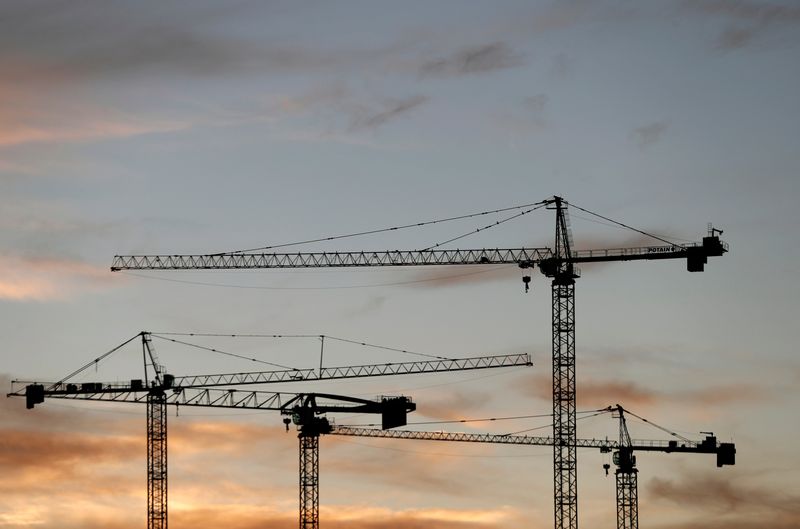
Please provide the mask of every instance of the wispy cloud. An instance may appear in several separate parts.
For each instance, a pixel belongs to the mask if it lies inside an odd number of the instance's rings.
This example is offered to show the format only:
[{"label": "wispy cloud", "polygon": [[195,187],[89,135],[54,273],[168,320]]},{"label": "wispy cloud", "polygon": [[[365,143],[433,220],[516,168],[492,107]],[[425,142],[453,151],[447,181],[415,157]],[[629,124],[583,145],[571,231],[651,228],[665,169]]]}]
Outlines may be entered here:
[{"label": "wispy cloud", "polygon": [[348,129],[352,132],[366,130],[373,130],[400,116],[409,112],[427,102],[428,98],[422,95],[416,95],[402,99],[390,99],[380,102],[376,108],[359,108],[354,112]]},{"label": "wispy cloud", "polygon": [[65,299],[79,290],[87,288],[94,289],[111,287],[113,278],[107,268],[93,265],[77,260],[63,258],[29,257],[0,254],[0,268],[3,272],[0,282],[0,299],[15,301],[37,301]]},{"label": "wispy cloud", "polygon": [[[641,409],[659,405],[676,404],[684,406],[696,404],[700,402],[709,407],[737,404],[752,404],[762,402],[771,398],[770,394],[758,386],[745,383],[721,384],[695,389],[666,390],[640,384],[636,382],[603,378],[581,377],[579,381],[579,388],[576,394],[578,405],[593,408],[600,408],[618,403],[628,407]],[[552,381],[548,375],[534,374],[521,377],[514,383],[517,390],[528,396],[547,401],[552,398]]]},{"label": "wispy cloud", "polygon": [[725,473],[719,472],[709,473],[694,471],[683,471],[679,479],[652,478],[647,485],[647,496],[657,502],[680,505],[682,509],[693,509],[696,522],[665,524],[658,525],[664,529],[697,529],[701,527],[716,529],[728,528],[741,529],[757,529],[763,527],[786,529],[797,527],[800,523],[800,497],[793,491],[783,489],[778,486],[758,484],[754,476],[739,472],[734,476],[729,475],[737,469],[731,469]]},{"label": "wispy cloud", "polygon": [[447,56],[429,60],[420,65],[419,72],[420,76],[449,77],[480,74],[517,67],[524,64],[523,55],[514,51],[506,42],[493,42],[487,44],[463,48]]},{"label": "wispy cloud", "polygon": [[775,3],[744,0],[686,0],[682,3],[685,9],[697,13],[722,18],[730,24],[719,34],[716,43],[717,48],[724,50],[734,50],[748,46],[758,37],[764,35],[772,29],[800,23],[800,7],[793,5],[780,5]]},{"label": "wispy cloud", "polygon": [[632,140],[637,144],[640,149],[644,149],[658,142],[662,137],[667,129],[668,125],[665,121],[657,121],[634,129],[630,135]]}]

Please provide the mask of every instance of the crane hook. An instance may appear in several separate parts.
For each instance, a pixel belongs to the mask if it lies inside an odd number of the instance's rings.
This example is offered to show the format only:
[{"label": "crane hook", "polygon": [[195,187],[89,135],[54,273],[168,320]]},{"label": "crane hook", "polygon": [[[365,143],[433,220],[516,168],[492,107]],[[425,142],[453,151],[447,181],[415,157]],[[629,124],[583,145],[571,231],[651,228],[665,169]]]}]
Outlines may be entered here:
[{"label": "crane hook", "polygon": [[529,292],[531,280],[531,276],[529,275],[524,275],[522,278],[525,290],[525,294]]}]

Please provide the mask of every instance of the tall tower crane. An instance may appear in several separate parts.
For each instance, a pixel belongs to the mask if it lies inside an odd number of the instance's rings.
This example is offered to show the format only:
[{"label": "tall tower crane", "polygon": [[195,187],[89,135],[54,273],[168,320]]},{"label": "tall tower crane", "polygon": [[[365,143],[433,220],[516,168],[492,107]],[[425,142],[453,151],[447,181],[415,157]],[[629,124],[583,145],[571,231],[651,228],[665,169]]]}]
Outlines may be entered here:
[{"label": "tall tower crane", "polygon": [[[632,440],[628,431],[622,406],[608,407],[609,411],[615,411],[619,420],[619,441],[575,438],[574,445],[579,448],[597,448],[604,453],[613,452],[613,461],[615,465],[617,529],[638,529],[638,498],[636,458],[633,451],[652,451],[668,453],[690,453],[715,454],[717,467],[735,464],[735,455],[736,451],[734,443],[721,443],[710,433],[703,441],[691,441],[687,439],[663,441],[647,440]],[[478,433],[434,432],[399,430],[384,430],[362,427],[332,426],[324,433],[343,436],[478,443],[550,446],[555,446],[561,441],[557,438],[520,435],[505,435]],[[609,466],[604,465],[607,474]]]},{"label": "tall tower crane", "polygon": [[[402,251],[263,253],[241,252],[199,255],[116,255],[110,270],[168,270],[348,267],[375,267],[514,264],[523,269],[538,267],[544,276],[551,279],[552,309],[553,437],[559,441],[553,445],[555,529],[578,529],[576,428],[575,357],[575,280],[581,275],[576,265],[582,263],[664,259],[686,259],[688,272],[702,272],[709,256],[722,256],[729,248],[719,237],[723,231],[709,227],[709,232],[702,242],[678,245],[657,237],[667,245],[628,248],[575,250],[573,246],[566,201],[558,195],[536,204],[530,211],[545,206],[556,211],[555,239],[553,248],[491,248],[460,250],[433,249]],[[531,276],[525,275],[523,279],[527,291]]]},{"label": "tall tower crane", "polygon": [[[319,436],[332,432],[332,426],[326,417],[318,416],[330,411],[342,411],[341,407],[317,404],[317,396],[327,396],[323,394],[300,396],[285,403],[282,413],[291,414],[292,418],[285,418],[284,422],[288,431],[290,422],[298,425],[300,450],[299,480],[300,490],[300,512],[299,525],[300,529],[319,529]],[[406,415],[417,408],[407,397],[384,397],[378,402],[348,397],[338,397],[338,400],[345,400],[351,403],[345,410],[356,413],[378,413],[382,415],[382,428],[387,429],[407,425]]]},{"label": "tall tower crane", "polygon": [[[153,347],[151,333],[142,332],[97,359],[84,365],[57,383],[14,382],[25,386],[7,396],[25,397],[28,410],[50,398],[145,403],[147,419],[147,509],[148,529],[166,529],[168,520],[167,511],[167,405],[255,409],[284,411],[282,403],[287,394],[253,391],[238,391],[230,386],[412,374],[458,371],[532,365],[529,354],[515,354],[406,362],[333,367],[320,367],[319,371],[304,369],[184,376],[179,377],[166,373]],[[74,384],[67,381],[132,341],[141,336],[144,360],[145,381],[152,375],[149,385],[140,379],[131,380],[128,384],[93,382]],[[366,407],[364,412],[375,413],[375,408]],[[309,454],[313,454],[313,442],[309,441]],[[300,397],[295,395],[289,403]],[[324,411],[337,411],[329,407]],[[223,385],[226,389],[215,389]]]}]

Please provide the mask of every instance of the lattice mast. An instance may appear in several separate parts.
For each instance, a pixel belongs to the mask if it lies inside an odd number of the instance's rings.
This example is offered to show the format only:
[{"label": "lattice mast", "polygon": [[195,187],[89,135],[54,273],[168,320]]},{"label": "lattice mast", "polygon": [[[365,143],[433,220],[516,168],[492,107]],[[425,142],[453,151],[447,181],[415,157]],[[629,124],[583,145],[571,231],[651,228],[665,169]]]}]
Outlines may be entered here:
[{"label": "lattice mast", "polygon": [[576,422],[575,323],[575,280],[578,276],[571,260],[571,234],[565,205],[560,197],[554,197],[553,206],[556,211],[555,253],[552,263],[544,262],[539,266],[547,277],[552,278],[552,332],[553,436],[556,441],[553,446],[554,488],[554,516],[556,529],[577,529],[578,525]]},{"label": "lattice mast", "polygon": [[171,377],[163,374],[163,368],[160,364],[149,333],[141,332],[144,365],[145,381],[149,380],[148,375],[148,365],[152,368],[154,376],[146,398],[147,410],[146,432],[147,438],[147,525],[148,529],[168,529],[168,500],[167,496],[168,486],[167,413],[167,402],[164,379]]},{"label": "lattice mast", "polygon": [[616,467],[615,475],[617,507],[617,529],[638,529],[638,470],[636,466],[636,458],[633,452],[633,444],[627,428],[623,407],[616,405],[616,411],[619,421],[619,447],[613,454],[613,460]]}]

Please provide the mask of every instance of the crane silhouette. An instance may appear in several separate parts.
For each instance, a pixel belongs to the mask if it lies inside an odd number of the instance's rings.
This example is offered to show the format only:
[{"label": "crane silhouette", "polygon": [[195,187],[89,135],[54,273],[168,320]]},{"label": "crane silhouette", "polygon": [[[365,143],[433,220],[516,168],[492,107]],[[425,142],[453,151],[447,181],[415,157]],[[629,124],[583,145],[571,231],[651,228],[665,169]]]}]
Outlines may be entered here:
[{"label": "crane silhouette", "polygon": [[[638,489],[635,451],[710,454],[716,455],[716,463],[717,467],[735,464],[735,455],[736,451],[734,443],[720,443],[712,433],[700,441],[694,441],[684,438],[661,441],[655,440],[632,440],[628,431],[623,408],[618,404],[606,410],[615,412],[619,422],[619,441],[576,438],[574,442],[577,448],[596,448],[605,453],[613,452],[613,461],[615,465],[617,529],[638,529]],[[556,438],[508,434],[504,435],[481,433],[438,432],[399,430],[384,430],[373,428],[345,426],[330,426],[327,430],[318,433],[343,436],[454,442],[547,446],[554,446],[560,441]],[[604,465],[607,474],[610,465]]]},{"label": "crane silhouette", "polygon": [[[147,511],[148,529],[166,529],[168,522],[167,409],[168,405],[280,411],[294,410],[295,403],[303,401],[305,409],[313,409],[315,413],[342,411],[365,413],[382,413],[385,407],[395,419],[386,419],[384,423],[404,424],[405,413],[413,410],[413,404],[400,399],[391,399],[376,405],[372,402],[345,396],[316,393],[286,393],[236,389],[235,386],[262,384],[327,380],[501,368],[532,365],[529,354],[520,354],[450,358],[438,357],[434,360],[333,367],[320,367],[319,371],[290,369],[286,370],[185,376],[175,376],[166,372],[153,347],[151,333],[142,332],[73,372],[60,381],[49,383],[14,381],[15,386],[24,386],[8,394],[9,397],[25,397],[28,410],[50,398],[146,404],[147,440]],[[135,378],[127,383],[86,382],[79,384],[68,381],[137,338],[141,338],[144,355],[145,380]],[[301,494],[301,527],[316,527],[318,523],[317,498]],[[311,469],[317,451],[312,440],[306,440],[304,445],[307,456],[308,477],[316,474]],[[328,404],[317,404],[317,397],[350,403],[350,408]],[[307,524],[303,523],[303,513],[313,513],[306,516]]]},{"label": "crane silhouette", "polygon": [[[702,272],[709,257],[720,256],[728,251],[728,245],[719,239],[722,231],[709,226],[709,234],[697,243],[679,244],[636,230],[665,243],[659,246],[574,250],[568,212],[569,203],[560,196],[535,203],[510,219],[543,207],[554,210],[556,215],[554,244],[552,248],[493,248],[454,250],[432,248],[417,250],[272,253],[244,251],[199,255],[119,255],[114,257],[111,271],[156,270],[329,268],[512,264],[524,270],[538,268],[545,277],[551,279],[552,301],[552,402],[553,424],[553,468],[555,529],[578,529],[575,340],[575,281],[581,276],[576,264],[587,263],[644,260],[686,259],[688,272]],[[626,225],[574,205],[578,209],[623,227],[633,229]],[[380,229],[347,236],[377,233],[401,228]],[[346,237],[338,236],[304,242],[328,241]],[[523,281],[527,292],[531,278],[526,274]],[[431,224],[438,221],[408,225],[402,228]],[[473,231],[477,233],[500,222]],[[454,217],[465,218],[484,213]]]}]

